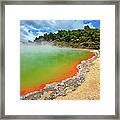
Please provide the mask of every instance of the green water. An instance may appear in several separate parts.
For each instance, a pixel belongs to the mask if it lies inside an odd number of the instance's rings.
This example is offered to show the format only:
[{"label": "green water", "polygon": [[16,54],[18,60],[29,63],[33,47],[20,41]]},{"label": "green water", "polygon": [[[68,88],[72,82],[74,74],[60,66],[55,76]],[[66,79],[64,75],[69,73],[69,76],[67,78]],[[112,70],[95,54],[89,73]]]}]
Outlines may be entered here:
[{"label": "green water", "polygon": [[75,61],[81,60],[82,59],[90,55],[90,54],[88,51],[84,50],[78,50],[62,49],[55,47],[54,47],[47,45],[42,46],[38,45],[21,45],[20,52],[20,89],[25,89],[29,88],[38,87],[40,84],[45,83],[50,81],[54,81],[56,79],[60,76],[66,74],[66,72],[67,72],[65,68],[67,67],[71,67]]}]

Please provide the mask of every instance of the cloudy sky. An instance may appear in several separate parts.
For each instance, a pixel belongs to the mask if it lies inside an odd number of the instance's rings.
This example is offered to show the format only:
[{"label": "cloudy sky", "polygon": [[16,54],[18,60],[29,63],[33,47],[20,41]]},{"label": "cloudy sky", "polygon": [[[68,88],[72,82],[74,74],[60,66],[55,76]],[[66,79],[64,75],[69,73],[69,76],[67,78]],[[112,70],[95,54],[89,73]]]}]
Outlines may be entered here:
[{"label": "cloudy sky", "polygon": [[50,33],[50,32],[54,33],[57,32],[57,31],[62,29],[63,30],[70,30],[83,28],[85,25],[89,25],[92,28],[100,28],[100,21],[98,20],[21,20],[20,23],[20,37],[21,41],[26,41],[31,40],[32,42],[35,38],[36,37],[42,35],[46,33]]}]

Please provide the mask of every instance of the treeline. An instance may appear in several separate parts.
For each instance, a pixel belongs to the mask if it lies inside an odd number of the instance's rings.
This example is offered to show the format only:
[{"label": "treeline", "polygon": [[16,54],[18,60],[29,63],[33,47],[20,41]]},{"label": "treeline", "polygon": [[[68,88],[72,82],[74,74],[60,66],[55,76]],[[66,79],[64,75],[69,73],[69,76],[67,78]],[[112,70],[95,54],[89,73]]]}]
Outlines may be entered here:
[{"label": "treeline", "polygon": [[45,41],[49,42],[56,46],[65,47],[79,48],[90,49],[100,49],[100,31],[101,30],[97,29],[90,28],[88,25],[83,28],[85,29],[71,30],[58,30],[58,32],[56,33],[51,33],[47,34],[46,32],[43,36],[36,37],[34,41],[35,42],[40,42],[38,43]]}]

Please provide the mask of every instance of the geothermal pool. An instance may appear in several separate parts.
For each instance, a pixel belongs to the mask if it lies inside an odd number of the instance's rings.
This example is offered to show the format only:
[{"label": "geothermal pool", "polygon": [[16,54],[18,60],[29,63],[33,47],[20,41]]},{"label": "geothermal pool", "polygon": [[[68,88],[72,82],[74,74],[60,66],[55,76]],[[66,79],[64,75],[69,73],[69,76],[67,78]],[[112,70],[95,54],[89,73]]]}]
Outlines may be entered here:
[{"label": "geothermal pool", "polygon": [[20,50],[20,91],[29,89],[36,88],[42,84],[50,83],[56,81],[60,81],[66,78],[72,77],[72,76],[76,74],[77,70],[76,67],[80,62],[81,59],[82,61],[85,57],[86,58],[92,54],[89,51],[85,50],[78,50],[63,48],[54,47],[49,45],[21,45]]}]

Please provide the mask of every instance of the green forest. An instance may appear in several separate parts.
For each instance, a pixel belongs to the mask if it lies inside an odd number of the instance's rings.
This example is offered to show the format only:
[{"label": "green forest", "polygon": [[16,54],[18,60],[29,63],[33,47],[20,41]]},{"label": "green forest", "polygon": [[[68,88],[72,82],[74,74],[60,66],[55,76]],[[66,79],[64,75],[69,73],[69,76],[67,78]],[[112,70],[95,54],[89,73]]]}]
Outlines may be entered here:
[{"label": "green forest", "polygon": [[91,49],[100,49],[100,29],[92,28],[91,29],[88,25],[86,26],[82,29],[72,30],[58,30],[58,32],[56,33],[46,33],[42,36],[36,37],[34,41],[34,42],[39,43],[46,41],[52,44],[53,45],[61,47],[67,47],[76,48]]}]

